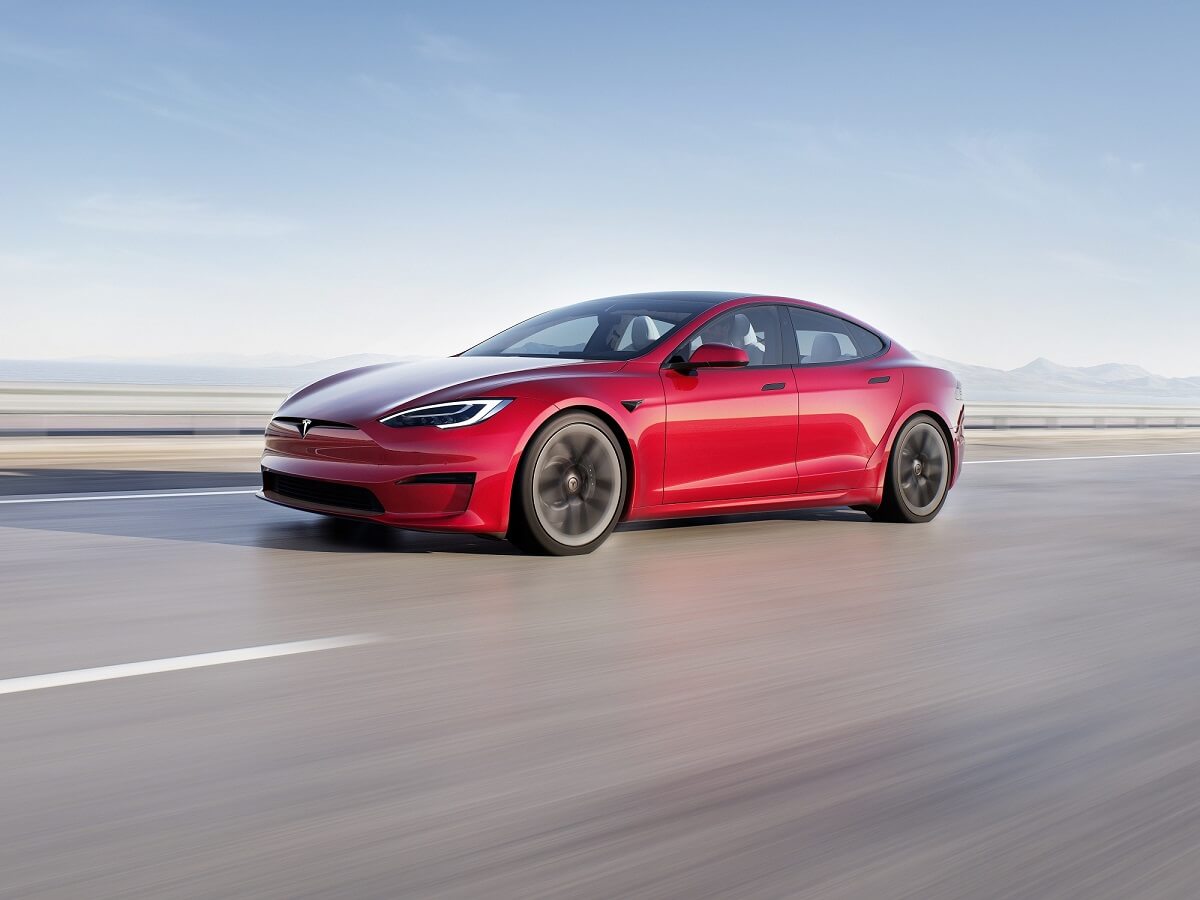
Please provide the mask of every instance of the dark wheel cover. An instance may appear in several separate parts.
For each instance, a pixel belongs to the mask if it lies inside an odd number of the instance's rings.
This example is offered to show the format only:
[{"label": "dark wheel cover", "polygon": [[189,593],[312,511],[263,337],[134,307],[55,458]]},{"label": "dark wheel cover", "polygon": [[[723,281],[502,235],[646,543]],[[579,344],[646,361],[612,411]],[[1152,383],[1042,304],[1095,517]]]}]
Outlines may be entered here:
[{"label": "dark wheel cover", "polygon": [[513,540],[526,549],[560,555],[570,555],[589,552],[603,542],[615,527],[623,504],[625,488],[625,469],[624,458],[610,429],[596,417],[581,413],[554,420],[531,443],[522,465],[517,487],[521,502],[513,506],[521,521],[514,523]]},{"label": "dark wheel cover", "polygon": [[952,463],[949,446],[943,430],[932,417],[922,414],[911,418],[901,429],[892,448],[882,502],[878,508],[865,510],[876,520],[913,523],[929,521],[937,515],[947,496]]},{"label": "dark wheel cover", "polygon": [[900,498],[907,509],[913,516],[925,517],[937,509],[945,495],[949,474],[949,461],[944,436],[936,425],[927,421],[918,421],[906,430],[895,464]]}]

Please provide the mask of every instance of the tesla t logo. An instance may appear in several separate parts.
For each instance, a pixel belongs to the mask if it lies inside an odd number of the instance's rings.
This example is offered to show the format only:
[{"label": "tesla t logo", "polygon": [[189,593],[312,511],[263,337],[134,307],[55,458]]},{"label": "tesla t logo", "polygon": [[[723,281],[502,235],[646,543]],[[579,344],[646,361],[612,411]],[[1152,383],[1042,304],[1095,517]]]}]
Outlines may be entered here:
[{"label": "tesla t logo", "polygon": [[303,419],[299,424],[299,433],[301,438],[304,439],[312,425],[312,419]]}]

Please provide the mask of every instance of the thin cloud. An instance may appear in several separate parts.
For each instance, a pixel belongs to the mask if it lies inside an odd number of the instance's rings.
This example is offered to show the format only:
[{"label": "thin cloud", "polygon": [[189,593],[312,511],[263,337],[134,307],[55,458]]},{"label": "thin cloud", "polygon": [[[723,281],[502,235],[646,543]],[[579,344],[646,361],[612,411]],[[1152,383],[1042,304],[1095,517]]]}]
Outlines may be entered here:
[{"label": "thin cloud", "polygon": [[152,235],[227,238],[266,238],[289,234],[300,229],[299,223],[286,217],[252,211],[220,209],[201,199],[184,197],[126,196],[111,194],[96,194],[81,201],[62,217],[64,222],[81,227],[117,232]]},{"label": "thin cloud", "polygon": [[752,123],[754,127],[786,148],[795,156],[815,163],[832,164],[845,161],[848,154],[858,152],[861,142],[852,132],[840,126],[819,127],[780,119],[764,119]]},{"label": "thin cloud", "polygon": [[214,89],[181,72],[161,68],[151,77],[111,88],[102,92],[109,98],[155,117],[180,124],[248,140],[265,128],[279,127],[283,116],[280,106],[262,95],[249,92]]},{"label": "thin cloud", "polygon": [[61,267],[61,262],[53,255],[47,252],[0,252],[0,274],[11,275],[23,275],[44,273]]},{"label": "thin cloud", "polygon": [[429,60],[464,65],[469,65],[485,62],[489,57],[476,46],[462,38],[448,34],[424,31],[418,34],[415,48],[418,55]]},{"label": "thin cloud", "polygon": [[79,54],[71,50],[38,44],[4,34],[0,34],[0,62],[18,66],[63,69],[72,69],[78,67],[82,61]]},{"label": "thin cloud", "polygon": [[536,119],[522,95],[515,92],[494,89],[477,83],[437,87],[416,87],[403,84],[369,73],[359,73],[352,77],[352,83],[367,96],[387,107],[392,113],[403,115],[403,121],[411,125],[418,122],[428,126],[443,125],[464,116],[493,126],[522,126],[530,123]]},{"label": "thin cloud", "polygon": [[1077,274],[1093,279],[1112,281],[1124,284],[1145,284],[1144,277],[1109,260],[1086,253],[1072,250],[1052,252],[1048,254],[1050,258],[1072,270]]},{"label": "thin cloud", "polygon": [[1034,151],[1037,141],[1028,135],[991,134],[960,137],[950,144],[974,182],[989,193],[1006,200],[1025,205],[1033,206],[1063,198],[1063,189],[1044,175],[1034,161]]},{"label": "thin cloud", "polygon": [[1143,161],[1130,160],[1113,153],[1105,153],[1101,158],[1101,166],[1111,172],[1137,177],[1143,175],[1146,169],[1146,165]]},{"label": "thin cloud", "polygon": [[411,88],[397,82],[365,72],[360,72],[352,77],[352,83],[366,93],[378,99],[389,103],[412,104],[418,99],[419,94]]},{"label": "thin cloud", "polygon": [[239,138],[247,138],[248,134],[242,129],[234,125],[185,105],[174,104],[163,98],[134,89],[130,90],[113,89],[104,91],[104,96],[145,113],[163,120]]},{"label": "thin cloud", "polygon": [[222,51],[228,49],[229,43],[201,30],[191,23],[175,15],[166,13],[162,8],[124,5],[111,9],[106,8],[102,14],[104,22],[135,38],[158,47],[169,46],[204,52]]},{"label": "thin cloud", "polygon": [[527,122],[534,117],[521,94],[509,91],[498,90],[479,84],[471,84],[451,87],[448,94],[463,112],[476,119],[495,124],[517,124]]}]

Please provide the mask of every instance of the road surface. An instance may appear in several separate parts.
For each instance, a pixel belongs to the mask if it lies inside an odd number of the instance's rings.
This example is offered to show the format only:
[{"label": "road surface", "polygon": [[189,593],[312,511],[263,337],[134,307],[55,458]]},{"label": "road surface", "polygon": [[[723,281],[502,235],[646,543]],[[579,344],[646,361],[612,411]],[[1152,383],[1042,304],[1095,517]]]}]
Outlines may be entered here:
[{"label": "road surface", "polygon": [[[622,528],[598,554],[576,559],[527,558],[492,540],[412,535],[332,524],[240,494],[246,474],[161,471],[96,480],[88,469],[17,472],[0,485],[0,897],[431,897],[1194,898],[1200,879],[1200,438],[1134,445],[1091,435],[1087,444],[1041,440],[979,448],[938,521],[922,527],[875,524],[855,512],[801,513]],[[51,501],[88,487],[132,499]]]}]

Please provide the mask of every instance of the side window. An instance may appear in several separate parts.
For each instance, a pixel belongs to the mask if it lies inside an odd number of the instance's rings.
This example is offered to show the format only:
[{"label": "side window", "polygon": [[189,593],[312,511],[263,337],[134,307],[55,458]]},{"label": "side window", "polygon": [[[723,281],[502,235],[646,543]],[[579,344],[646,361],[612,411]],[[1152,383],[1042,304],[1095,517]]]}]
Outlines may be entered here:
[{"label": "side window", "polygon": [[679,352],[689,357],[700,345],[715,343],[728,344],[745,350],[749,358],[749,367],[776,366],[783,364],[783,344],[778,309],[773,306],[764,305],[743,308],[724,313],[705,325],[687,342],[679,348]]},{"label": "side window", "polygon": [[877,354],[883,349],[884,343],[878,336],[851,322],[812,310],[789,306],[789,314],[795,331],[800,365],[848,361]]}]

